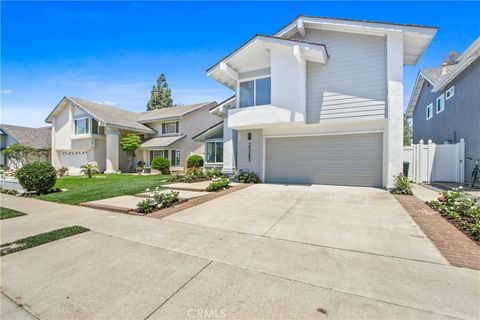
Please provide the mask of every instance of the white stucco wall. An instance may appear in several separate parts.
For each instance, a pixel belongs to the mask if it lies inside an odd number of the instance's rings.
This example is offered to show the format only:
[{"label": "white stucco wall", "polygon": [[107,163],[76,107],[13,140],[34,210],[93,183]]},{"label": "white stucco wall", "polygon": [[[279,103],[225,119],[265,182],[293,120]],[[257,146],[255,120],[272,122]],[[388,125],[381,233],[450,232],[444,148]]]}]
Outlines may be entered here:
[{"label": "white stucco wall", "polygon": [[[238,131],[238,170],[245,170],[252,171],[258,175],[262,177],[263,155],[263,134],[261,129],[257,129],[255,130],[244,130]],[[251,135],[251,140],[248,140],[248,136],[249,132]]]}]

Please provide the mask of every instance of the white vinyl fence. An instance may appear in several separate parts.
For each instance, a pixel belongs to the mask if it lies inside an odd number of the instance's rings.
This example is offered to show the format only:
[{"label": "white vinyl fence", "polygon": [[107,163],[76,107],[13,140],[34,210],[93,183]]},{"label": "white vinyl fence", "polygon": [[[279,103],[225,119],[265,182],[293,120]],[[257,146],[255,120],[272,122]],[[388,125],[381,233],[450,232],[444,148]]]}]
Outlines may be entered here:
[{"label": "white vinyl fence", "polygon": [[460,142],[455,144],[434,144],[430,139],[426,145],[421,139],[419,144],[404,147],[403,156],[403,161],[409,163],[409,167],[408,174],[409,180],[419,183],[428,183],[437,181],[440,182],[464,182],[465,166],[465,144],[464,139],[460,139]]}]

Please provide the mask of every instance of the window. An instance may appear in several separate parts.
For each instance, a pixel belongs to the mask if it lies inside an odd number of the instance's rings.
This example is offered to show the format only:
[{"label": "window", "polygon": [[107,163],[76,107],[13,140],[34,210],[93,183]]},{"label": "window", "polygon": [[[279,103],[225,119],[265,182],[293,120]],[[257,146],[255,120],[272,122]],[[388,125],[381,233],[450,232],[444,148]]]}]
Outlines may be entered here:
[{"label": "window", "polygon": [[92,118],[92,134],[98,134],[99,132],[99,128],[98,121]]},{"label": "window", "polygon": [[432,119],[433,113],[433,104],[431,104],[426,107],[426,118],[428,121],[431,117]]},{"label": "window", "polygon": [[162,134],[175,134],[179,133],[179,121],[175,122],[162,123]]},{"label": "window", "polygon": [[89,118],[82,118],[80,119],[75,119],[74,122],[74,133],[77,135],[84,134],[88,134],[89,132]]},{"label": "window", "polygon": [[164,149],[166,150],[150,150],[150,165],[152,161],[152,160],[157,157],[163,157],[169,160],[172,167],[173,166],[180,166],[180,150],[168,150]]},{"label": "window", "polygon": [[445,94],[446,100],[447,100],[454,96],[455,92],[454,91],[454,86],[451,87],[447,90]]},{"label": "window", "polygon": [[206,144],[206,163],[223,163],[223,141],[207,141]]},{"label": "window", "polygon": [[241,108],[245,107],[270,104],[271,102],[271,77],[262,78],[248,81],[241,82],[239,90],[240,92],[240,98],[239,105]]},{"label": "window", "polygon": [[442,112],[445,108],[445,103],[444,96],[443,94],[437,98],[436,103],[436,112],[438,113]]}]

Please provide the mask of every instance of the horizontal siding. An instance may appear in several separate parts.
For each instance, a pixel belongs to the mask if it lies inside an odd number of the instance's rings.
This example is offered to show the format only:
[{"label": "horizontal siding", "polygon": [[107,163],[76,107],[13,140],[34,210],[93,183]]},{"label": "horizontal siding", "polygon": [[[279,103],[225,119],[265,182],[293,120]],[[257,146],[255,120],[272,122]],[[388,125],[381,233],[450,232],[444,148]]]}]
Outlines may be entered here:
[{"label": "horizontal siding", "polygon": [[322,30],[308,30],[307,36],[301,40],[325,44],[329,53],[330,58],[325,65],[307,61],[307,123],[318,123],[320,120],[357,117],[368,118],[385,116],[386,86],[386,52],[385,39],[381,37],[337,32]]}]

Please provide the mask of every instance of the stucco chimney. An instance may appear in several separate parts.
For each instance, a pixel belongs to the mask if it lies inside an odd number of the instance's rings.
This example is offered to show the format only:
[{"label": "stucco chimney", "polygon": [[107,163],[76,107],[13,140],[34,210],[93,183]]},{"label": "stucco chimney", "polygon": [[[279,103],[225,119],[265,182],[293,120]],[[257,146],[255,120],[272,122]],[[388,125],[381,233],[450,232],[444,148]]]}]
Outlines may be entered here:
[{"label": "stucco chimney", "polygon": [[450,65],[446,62],[443,62],[442,65],[441,75],[446,75],[447,73],[447,66]]}]

